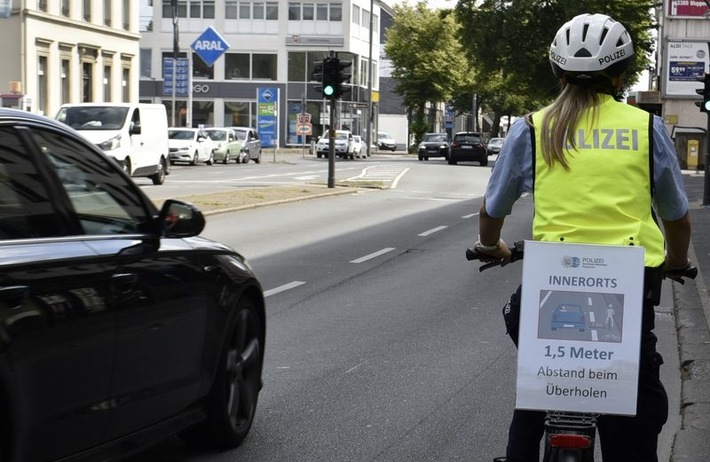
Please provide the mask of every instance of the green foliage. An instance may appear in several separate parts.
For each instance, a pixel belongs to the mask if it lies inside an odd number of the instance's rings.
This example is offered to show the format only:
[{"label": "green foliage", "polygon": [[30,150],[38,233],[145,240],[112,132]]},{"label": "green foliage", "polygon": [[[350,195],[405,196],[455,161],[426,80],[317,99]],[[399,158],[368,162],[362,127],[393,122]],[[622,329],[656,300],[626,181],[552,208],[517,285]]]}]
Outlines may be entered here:
[{"label": "green foliage", "polygon": [[418,140],[429,128],[425,120],[424,109],[428,101],[436,103],[451,100],[454,95],[459,93],[462,87],[470,86],[471,74],[462,46],[458,39],[458,27],[453,15],[428,9],[425,2],[420,2],[414,7],[405,4],[396,5],[393,9],[393,22],[387,33],[385,44],[385,51],[393,66],[392,75],[397,81],[395,92],[401,96],[408,113],[413,116],[410,120],[410,130]]},{"label": "green foliage", "polygon": [[[637,82],[640,72],[648,67],[653,50],[652,30],[656,27],[651,10],[658,2],[646,0],[577,0],[573,1],[565,0],[459,0],[455,10],[455,15],[460,25],[459,37],[468,59],[476,74],[470,91],[478,93],[481,107],[498,115],[518,115],[536,109],[554,99],[559,91],[558,83],[551,71],[548,59],[549,46],[556,32],[566,21],[581,13],[604,13],[623,23],[631,35],[635,47],[636,59],[627,73],[625,83],[627,89]],[[465,96],[470,100],[470,94]]]}]

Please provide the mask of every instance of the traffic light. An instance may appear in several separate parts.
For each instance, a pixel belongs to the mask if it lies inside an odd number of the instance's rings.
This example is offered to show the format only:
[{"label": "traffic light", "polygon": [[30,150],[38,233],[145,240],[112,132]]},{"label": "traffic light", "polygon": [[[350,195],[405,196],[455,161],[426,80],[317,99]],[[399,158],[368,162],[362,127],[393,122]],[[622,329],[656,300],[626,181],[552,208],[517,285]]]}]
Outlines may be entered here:
[{"label": "traffic light", "polygon": [[704,73],[702,77],[697,77],[696,80],[704,83],[704,87],[701,89],[696,89],[697,94],[701,95],[704,99],[700,102],[695,102],[695,105],[699,107],[700,111],[710,114],[710,74]]},{"label": "traffic light", "polygon": [[324,98],[335,99],[338,97],[337,92],[338,78],[339,60],[335,57],[329,57],[324,59],[323,64],[322,93]]},{"label": "traffic light", "polygon": [[342,95],[351,91],[351,87],[344,85],[349,82],[352,76],[351,67],[353,62],[346,60],[339,60],[337,70],[337,79],[335,95],[336,98],[340,98]]}]

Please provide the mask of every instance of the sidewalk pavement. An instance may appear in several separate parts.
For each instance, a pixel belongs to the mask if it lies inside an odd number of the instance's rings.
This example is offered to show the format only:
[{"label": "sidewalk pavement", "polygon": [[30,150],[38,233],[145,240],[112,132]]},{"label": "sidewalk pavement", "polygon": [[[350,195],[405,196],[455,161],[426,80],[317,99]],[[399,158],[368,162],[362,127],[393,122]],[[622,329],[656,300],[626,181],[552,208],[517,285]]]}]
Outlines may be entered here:
[{"label": "sidewalk pavement", "polygon": [[710,286],[710,205],[702,206],[705,180],[703,172],[694,172],[684,171],[684,178],[691,211],[692,231],[690,259],[700,269],[697,278],[682,285],[673,282],[674,309],[678,336],[681,376],[681,428],[676,435],[670,462],[710,462],[710,295],[707,290]]}]

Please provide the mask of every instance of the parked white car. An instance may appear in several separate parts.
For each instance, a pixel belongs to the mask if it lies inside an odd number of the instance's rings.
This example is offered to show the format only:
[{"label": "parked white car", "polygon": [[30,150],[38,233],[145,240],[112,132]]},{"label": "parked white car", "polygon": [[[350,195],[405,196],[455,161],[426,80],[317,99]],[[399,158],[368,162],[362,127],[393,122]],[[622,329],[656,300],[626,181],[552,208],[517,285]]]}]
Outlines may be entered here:
[{"label": "parked white car", "polygon": [[[345,159],[353,159],[354,157],[353,151],[354,147],[353,135],[350,131],[344,130],[335,130],[334,145],[336,157],[341,157]],[[316,154],[318,158],[324,157],[329,158],[329,138],[326,134],[318,140],[316,147]]]},{"label": "parked white car", "polygon": [[186,162],[192,165],[196,165],[201,162],[211,165],[214,163],[214,153],[215,147],[213,142],[205,132],[195,128],[181,128],[173,127],[168,130],[168,140],[170,155],[170,163],[181,162]]},{"label": "parked white car", "polygon": [[353,135],[353,153],[354,157],[361,158],[367,158],[367,150],[365,146],[361,136],[357,135]]}]

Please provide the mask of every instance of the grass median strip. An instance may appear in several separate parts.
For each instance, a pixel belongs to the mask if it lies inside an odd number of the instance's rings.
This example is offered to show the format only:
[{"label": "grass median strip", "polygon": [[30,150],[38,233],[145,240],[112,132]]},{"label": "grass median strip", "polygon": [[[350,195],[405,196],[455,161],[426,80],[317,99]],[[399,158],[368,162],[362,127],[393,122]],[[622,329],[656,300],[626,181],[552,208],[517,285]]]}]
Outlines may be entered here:
[{"label": "grass median strip", "polygon": [[[324,185],[297,185],[293,186],[271,186],[255,188],[248,188],[231,191],[197,195],[181,196],[176,198],[192,203],[202,211],[206,212],[256,206],[268,203],[297,200],[330,193],[354,192],[356,188],[343,186],[336,186],[336,188],[328,188]],[[163,200],[155,201],[159,208]]]}]

